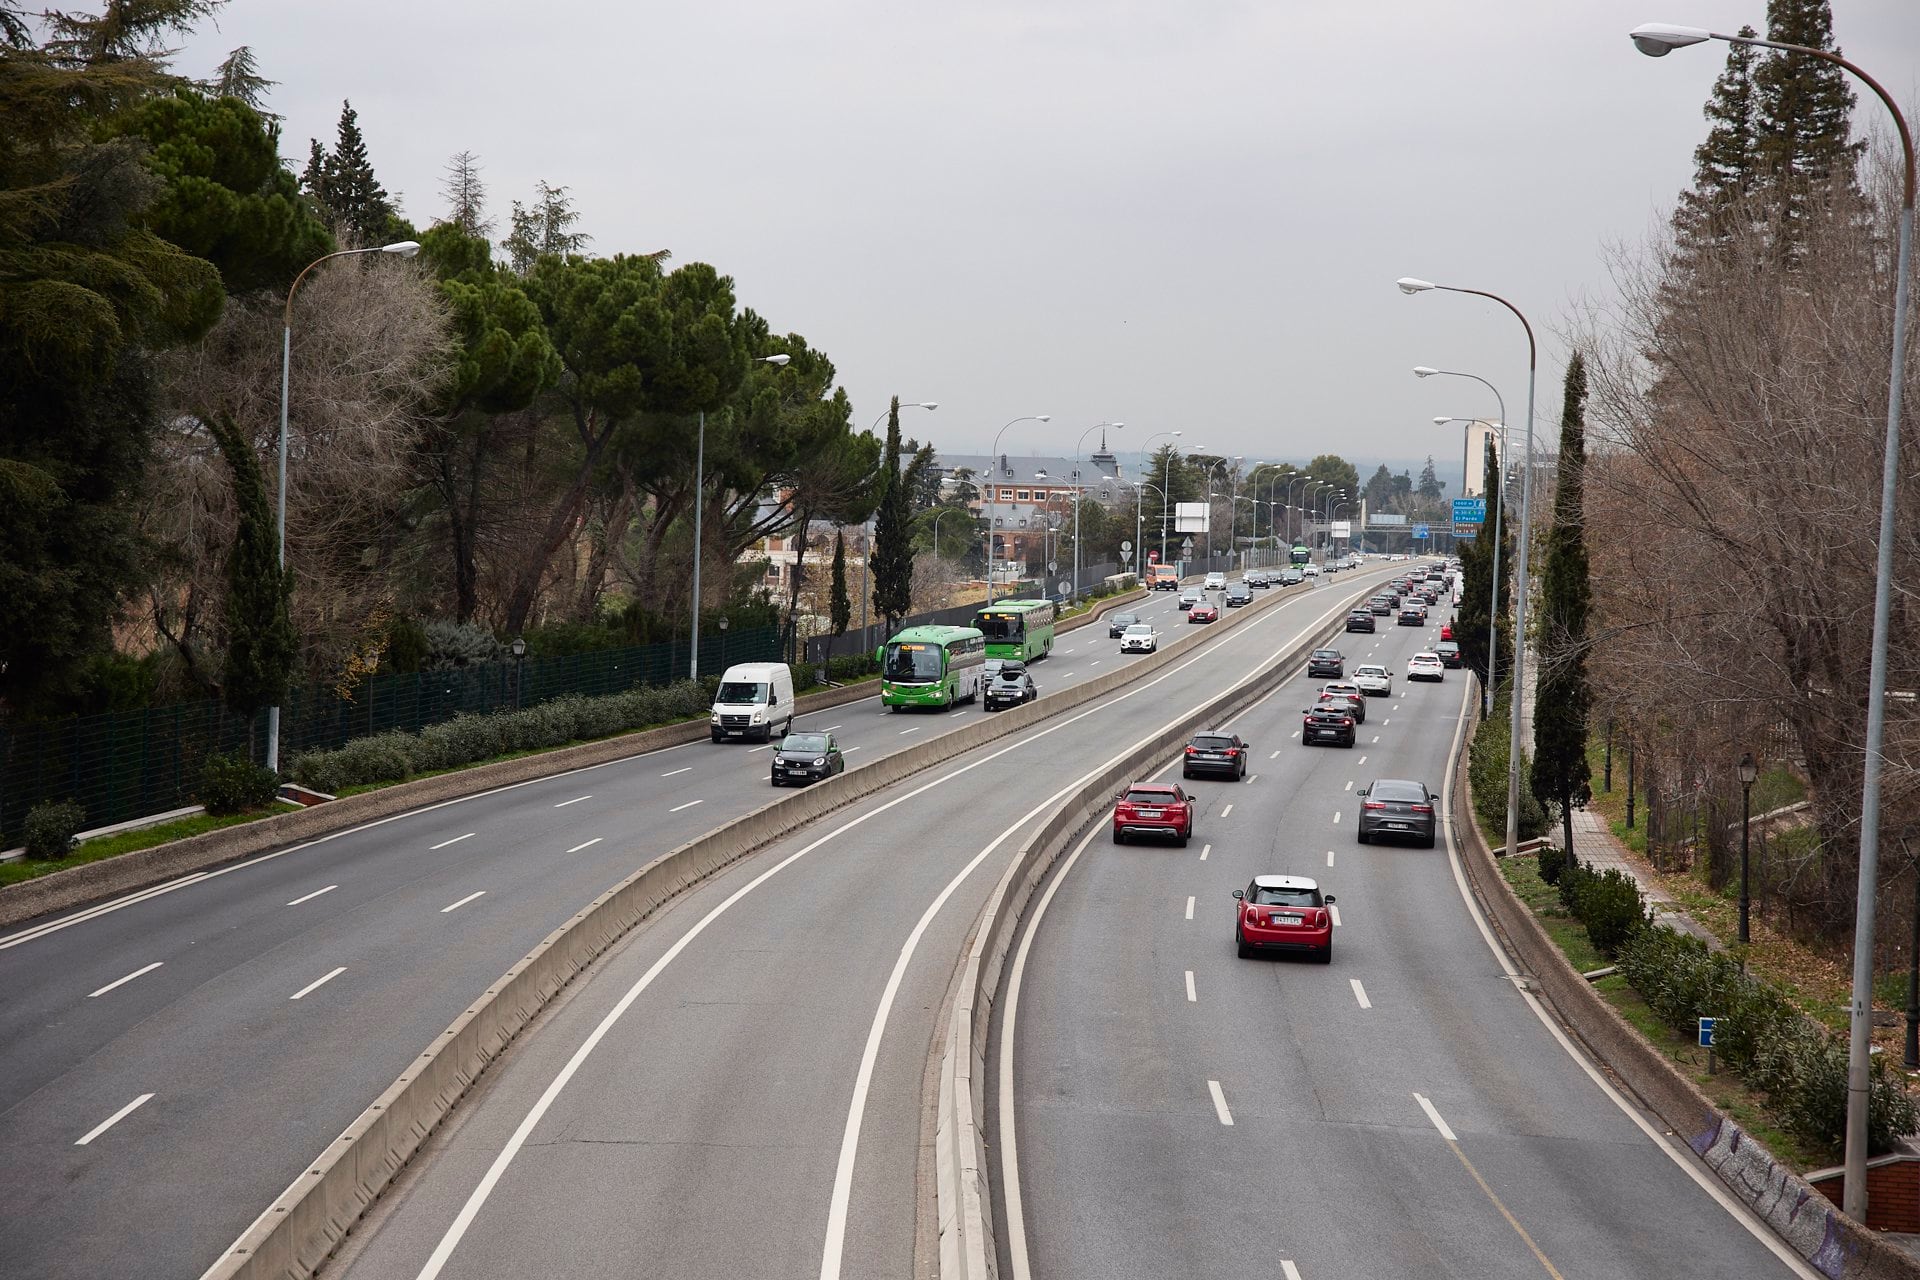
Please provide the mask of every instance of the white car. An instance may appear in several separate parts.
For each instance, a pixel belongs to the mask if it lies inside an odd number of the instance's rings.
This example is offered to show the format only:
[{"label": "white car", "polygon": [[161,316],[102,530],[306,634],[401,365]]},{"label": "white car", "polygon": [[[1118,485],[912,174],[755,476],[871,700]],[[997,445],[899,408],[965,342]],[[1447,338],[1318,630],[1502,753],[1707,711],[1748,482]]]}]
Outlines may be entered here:
[{"label": "white car", "polygon": [[1307,577],[1316,577],[1321,575],[1321,570],[1319,566],[1310,562],[1302,566],[1303,575]]},{"label": "white car", "polygon": [[1392,696],[1392,677],[1387,668],[1378,664],[1363,664],[1355,668],[1352,681],[1367,697]]},{"label": "white car", "polygon": [[1204,579],[1204,590],[1223,590],[1226,584],[1226,577],[1224,572],[1209,572]]},{"label": "white car", "polygon": [[1150,653],[1157,652],[1158,637],[1156,632],[1149,624],[1135,624],[1128,627],[1121,635],[1120,653],[1139,652]]},{"label": "white car", "polygon": [[1443,682],[1445,667],[1438,655],[1431,652],[1417,652],[1408,660],[1407,677],[1408,681],[1423,680]]}]

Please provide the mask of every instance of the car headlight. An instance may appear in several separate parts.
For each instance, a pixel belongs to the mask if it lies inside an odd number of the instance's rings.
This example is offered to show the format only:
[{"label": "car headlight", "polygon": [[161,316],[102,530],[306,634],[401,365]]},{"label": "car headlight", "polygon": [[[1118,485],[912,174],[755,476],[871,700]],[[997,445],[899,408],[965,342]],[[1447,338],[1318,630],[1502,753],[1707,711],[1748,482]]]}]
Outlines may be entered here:
[{"label": "car headlight", "polygon": [[752,721],[758,721],[762,719],[764,715],[764,711],[759,708],[755,708],[751,714]]},{"label": "car headlight", "polygon": [[812,763],[815,767],[825,765],[826,761],[825,757],[818,757],[813,760]]},{"label": "car headlight", "polygon": [[710,722],[714,724],[720,724],[722,717],[718,711],[714,711],[710,713]]}]

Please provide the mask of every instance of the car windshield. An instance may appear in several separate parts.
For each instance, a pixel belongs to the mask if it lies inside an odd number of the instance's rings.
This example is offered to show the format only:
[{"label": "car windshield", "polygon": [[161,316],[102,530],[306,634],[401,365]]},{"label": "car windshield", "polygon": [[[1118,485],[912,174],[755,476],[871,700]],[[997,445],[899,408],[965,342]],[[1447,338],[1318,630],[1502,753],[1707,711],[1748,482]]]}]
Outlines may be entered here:
[{"label": "car windshield", "polygon": [[884,674],[887,679],[897,682],[929,682],[939,680],[942,675],[942,650],[937,646],[924,643],[906,643],[894,642],[885,647]]},{"label": "car windshield", "polygon": [[1386,674],[1385,667],[1370,664],[1357,667],[1356,676],[1382,676]]},{"label": "car windshield", "polygon": [[1315,650],[1313,654],[1314,658],[1332,659],[1336,659],[1341,656],[1339,651],[1327,649]]},{"label": "car windshield", "polygon": [[1369,799],[1379,801],[1425,803],[1428,797],[1424,787],[1417,783],[1393,780],[1381,780],[1373,783],[1368,794]]},{"label": "car windshield", "polygon": [[1437,650],[1440,654],[1444,654],[1458,651],[1458,645],[1452,642],[1442,642]]},{"label": "car windshield", "polygon": [[1421,653],[1413,656],[1411,662],[1416,665],[1435,665],[1440,661],[1436,655],[1428,653]]},{"label": "car windshield", "polygon": [[1151,635],[1152,631],[1151,627],[1145,624],[1135,624],[1127,626],[1126,634],[1130,636],[1144,637]]},{"label": "car windshield", "polygon": [[790,733],[781,746],[782,754],[801,754],[816,755],[824,753],[828,746],[828,737],[823,733]]},{"label": "car windshield", "polygon": [[1113,624],[1124,627],[1132,625],[1137,622],[1137,616],[1129,613],[1122,613],[1114,616],[1112,620]]},{"label": "car windshield", "polygon": [[1251,892],[1250,901],[1256,905],[1315,907],[1322,905],[1318,889],[1278,887],[1264,887],[1256,885]]},{"label": "car windshield", "polygon": [[1146,804],[1165,804],[1174,802],[1175,796],[1170,788],[1147,787],[1129,787],[1125,797],[1130,802]]},{"label": "car windshield", "polygon": [[716,694],[715,702],[730,704],[761,704],[766,702],[768,687],[765,683],[740,681],[725,681],[720,684]]},{"label": "car windshield", "polygon": [[983,613],[978,615],[977,624],[988,640],[1019,640],[1023,634],[1023,616],[1016,613]]},{"label": "car windshield", "polygon": [[1347,699],[1332,695],[1324,695],[1315,709],[1320,713],[1336,715],[1344,715],[1350,713],[1352,709],[1352,705]]},{"label": "car windshield", "polygon": [[1198,748],[1208,750],[1220,750],[1229,748],[1234,745],[1231,737],[1226,735],[1208,734],[1201,734],[1193,736],[1192,745]]}]

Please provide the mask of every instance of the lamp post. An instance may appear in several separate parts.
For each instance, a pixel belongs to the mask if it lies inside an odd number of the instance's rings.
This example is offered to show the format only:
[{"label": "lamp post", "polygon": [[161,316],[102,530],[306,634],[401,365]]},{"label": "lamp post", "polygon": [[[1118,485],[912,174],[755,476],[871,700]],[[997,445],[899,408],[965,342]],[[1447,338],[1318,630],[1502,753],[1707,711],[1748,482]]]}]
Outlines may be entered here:
[{"label": "lamp post", "polygon": [[[1288,482],[1288,507],[1302,517],[1298,523],[1301,527],[1291,532],[1296,541],[1304,531],[1305,501],[1313,486],[1322,482],[1317,481],[1308,472],[1297,473],[1294,480]],[[1292,485],[1297,482],[1302,485],[1299,504],[1293,501]]]},{"label": "lamp post", "polygon": [[516,711],[520,709],[522,704],[522,683],[524,658],[528,647],[523,637],[516,637],[509,646],[514,662],[514,682],[513,705]]},{"label": "lamp post", "polygon": [[1537,370],[1537,346],[1531,326],[1522,312],[1507,299],[1486,291],[1435,284],[1414,278],[1401,278],[1396,285],[1407,295],[1436,290],[1480,296],[1501,304],[1517,317],[1525,330],[1529,351],[1526,444],[1526,464],[1522,474],[1522,504],[1515,593],[1515,649],[1513,667],[1513,693],[1510,699],[1510,731],[1505,846],[1510,853],[1517,845],[1521,742],[1521,707],[1523,702],[1530,532],[1530,501],[1533,464],[1533,426],[1535,389]]},{"label": "lamp post", "polygon": [[[1496,510],[1489,625],[1488,676],[1483,694],[1485,715],[1492,714],[1494,690],[1497,686],[1497,626],[1500,579],[1500,560],[1503,538],[1504,486],[1501,500]],[[1452,376],[1468,378],[1479,382],[1492,392],[1500,409],[1501,455],[1498,460],[1502,477],[1507,463],[1506,427],[1508,421],[1503,397],[1497,387],[1485,378],[1470,373],[1417,366],[1413,371],[1417,377]],[[1483,479],[1483,483],[1501,483],[1501,478]]]},{"label": "lamp post", "polygon": [[1741,880],[1739,902],[1738,942],[1745,945],[1750,939],[1749,917],[1750,913],[1749,866],[1750,836],[1749,830],[1751,789],[1758,777],[1758,767],[1751,754],[1744,752],[1737,766],[1737,774],[1742,786]]},{"label": "lamp post", "polygon": [[996,434],[988,459],[994,479],[989,523],[987,564],[986,603],[992,603],[992,576],[994,564],[993,545],[993,532],[998,523],[997,506],[1000,483],[999,448],[1000,441],[1006,430],[1017,423],[1028,421],[1049,422],[1051,416],[1047,414],[1019,416],[1004,424]]},{"label": "lamp post", "polygon": [[1629,37],[1642,53],[1655,57],[1711,39],[1809,56],[1839,66],[1866,84],[1879,97],[1893,118],[1904,159],[1903,202],[1899,218],[1892,321],[1893,333],[1883,467],[1863,772],[1844,1162],[1843,1212],[1864,1222],[1867,1206],[1866,1168],[1871,1024],[1872,966],[1876,901],[1890,603],[1899,469],[1899,433],[1907,339],[1907,317],[1916,187],[1916,154],[1911,130],[1891,94],[1865,70],[1835,52],[1769,40],[1716,33],[1705,29],[1654,23],[1634,28]]},{"label": "lamp post", "polygon": [[1276,506],[1273,499],[1274,489],[1284,479],[1291,483],[1291,478],[1297,474],[1290,469],[1276,467],[1269,473],[1266,490],[1266,498],[1269,520],[1269,537],[1277,550]]},{"label": "lamp post", "polygon": [[[289,417],[291,322],[294,297],[305,276],[321,264],[337,258],[372,253],[378,253],[410,258],[418,253],[420,244],[410,240],[377,247],[345,250],[323,255],[302,269],[289,288],[283,314],[282,379],[277,450],[277,494],[276,513],[277,566],[283,575],[286,567],[285,543]],[[277,700],[268,710],[266,767],[278,773],[280,725],[280,707]]]},{"label": "lamp post", "polygon": [[[704,430],[705,412],[703,407],[699,412],[699,420],[694,498],[695,530],[692,587],[692,619],[690,631],[690,679],[699,680],[699,639],[702,584],[704,487]],[[756,362],[782,367],[790,362],[790,354],[777,354],[756,358]]]},{"label": "lamp post", "polygon": [[1124,422],[1102,422],[1088,428],[1076,443],[1073,480],[1075,485],[1074,514],[1074,569],[1070,597],[1077,604],[1080,587],[1081,565],[1080,508],[1082,504],[1084,487],[1080,481],[1080,454],[1086,438],[1093,430],[1111,427],[1116,430],[1124,429]]}]

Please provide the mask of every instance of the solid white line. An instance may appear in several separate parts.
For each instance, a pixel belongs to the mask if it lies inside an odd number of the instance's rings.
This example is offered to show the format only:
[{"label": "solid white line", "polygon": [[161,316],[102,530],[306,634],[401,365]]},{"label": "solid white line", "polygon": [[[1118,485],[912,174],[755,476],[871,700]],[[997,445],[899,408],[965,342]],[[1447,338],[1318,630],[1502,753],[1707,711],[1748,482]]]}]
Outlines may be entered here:
[{"label": "solid white line", "polygon": [[164,962],[153,962],[122,977],[90,993],[87,998],[95,998],[162,966]]},{"label": "solid white line", "polygon": [[1185,974],[1185,985],[1187,1000],[1191,1002],[1197,1002],[1197,998],[1193,971],[1187,970]]},{"label": "solid white line", "polygon": [[338,888],[338,884],[331,884],[321,889],[311,892],[285,904],[287,906],[299,905]]},{"label": "solid white line", "polygon": [[1457,1137],[1428,1098],[1416,1091],[1413,1096],[1444,1139],[1450,1142],[1457,1141]]},{"label": "solid white line", "polygon": [[1222,810],[1220,816],[1224,818],[1229,815],[1233,807],[1233,804],[1229,803]]},{"label": "solid white line", "polygon": [[676,813],[703,803],[705,800],[697,799],[669,809],[669,813]]},{"label": "solid white line", "polygon": [[692,771],[693,766],[687,766],[679,769],[661,773],[659,776],[663,778],[675,776]]},{"label": "solid white line", "polygon": [[1356,978],[1350,980],[1350,985],[1359,1004],[1362,1009],[1370,1009],[1372,1005],[1360,980]]},{"label": "solid white line", "polygon": [[304,987],[288,998],[291,1000],[298,1000],[330,981],[345,971],[345,966],[335,968],[328,973]]},{"label": "solid white line", "polygon": [[1211,848],[1211,844],[1209,843],[1204,845],[1198,859],[1202,861],[1206,861],[1210,853]]},{"label": "solid white line", "polygon": [[579,852],[596,844],[601,843],[603,838],[599,837],[595,837],[583,843],[568,849],[566,852],[570,854]]},{"label": "solid white line", "polygon": [[442,914],[449,913],[485,895],[486,891],[477,891],[441,909]]},{"label": "solid white line", "polygon": [[[569,806],[591,798],[591,794],[579,796],[569,800],[557,803],[552,806],[556,808]],[[686,770],[675,771],[682,772]],[[664,776],[672,776],[670,775],[661,775]]]},{"label": "solid white line", "polygon": [[459,836],[430,846],[430,851],[435,851],[463,841],[475,835],[475,832],[469,832]]},{"label": "solid white line", "polygon": [[108,1118],[75,1142],[75,1146],[84,1146],[89,1144],[121,1120],[151,1099],[155,1094],[150,1092],[139,1095]]},{"label": "solid white line", "polygon": [[1340,927],[1342,923],[1337,905],[1329,905],[1330,916],[1334,927]]},{"label": "solid white line", "polygon": [[1186,900],[1185,915],[1185,919],[1192,920],[1194,915],[1195,900],[1194,896],[1188,896]]},{"label": "solid white line", "polygon": [[1221,1086],[1217,1080],[1208,1080],[1208,1086],[1219,1121],[1223,1126],[1232,1127],[1234,1122],[1226,1102]]}]

